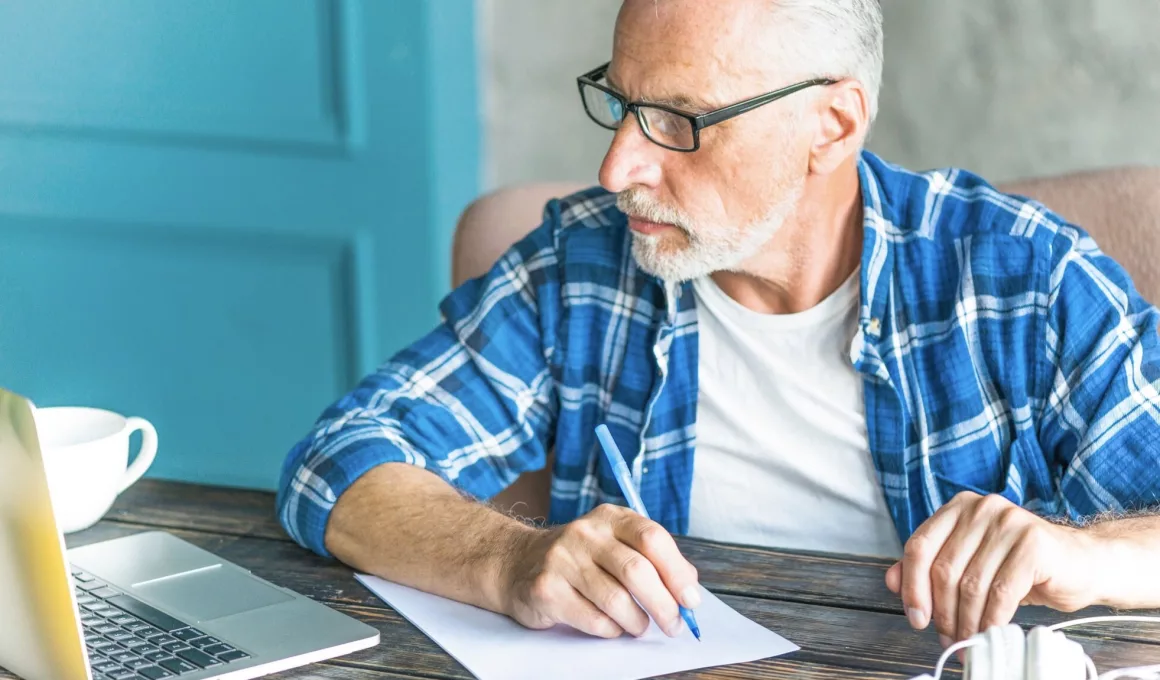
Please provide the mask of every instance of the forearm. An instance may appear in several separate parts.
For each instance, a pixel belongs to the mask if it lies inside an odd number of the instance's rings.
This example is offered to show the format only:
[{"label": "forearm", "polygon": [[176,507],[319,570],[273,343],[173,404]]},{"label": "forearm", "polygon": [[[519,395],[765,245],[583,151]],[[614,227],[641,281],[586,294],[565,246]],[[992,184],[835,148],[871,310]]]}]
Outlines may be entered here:
[{"label": "forearm", "polygon": [[1093,548],[1097,553],[1095,577],[1098,583],[1099,595],[1096,603],[1116,608],[1131,609],[1160,607],[1160,579],[1156,579],[1156,565],[1160,555],[1160,514],[1150,514],[1094,522],[1081,530],[1093,540]]},{"label": "forearm", "polygon": [[378,466],[358,479],[338,500],[329,519],[325,538],[328,551],[356,569],[402,584],[495,611],[504,612],[506,595],[501,584],[505,568],[521,541],[538,531],[464,496],[431,472],[401,462]]}]

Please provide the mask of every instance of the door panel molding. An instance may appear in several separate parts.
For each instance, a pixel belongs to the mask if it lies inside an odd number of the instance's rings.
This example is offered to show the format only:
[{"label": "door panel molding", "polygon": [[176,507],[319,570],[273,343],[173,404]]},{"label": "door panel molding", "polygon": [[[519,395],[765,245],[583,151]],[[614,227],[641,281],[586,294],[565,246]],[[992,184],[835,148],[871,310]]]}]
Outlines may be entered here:
[{"label": "door panel molding", "polygon": [[[0,74],[0,97],[0,134],[42,134],[163,145],[193,146],[296,155],[343,155],[360,146],[364,135],[363,57],[359,43],[360,6],[352,0],[297,0],[297,5],[281,0],[280,4],[267,6],[269,13],[249,9],[245,16],[249,23],[277,24],[293,17],[297,35],[284,37],[279,52],[293,53],[302,47],[295,41],[313,32],[313,55],[287,72],[266,71],[252,91],[228,75],[234,71],[253,76],[268,66],[262,62],[275,59],[259,51],[246,56],[241,48],[200,77],[204,96],[194,101],[178,92],[189,87],[183,83],[166,90],[162,77],[152,74],[152,86],[144,94],[162,94],[161,100],[144,96],[118,98],[115,92],[94,86],[103,95],[78,102],[75,93],[63,92],[53,96],[32,88],[37,84],[23,78],[8,87]],[[97,50],[88,64],[61,64],[74,72],[59,77],[84,81],[100,77],[113,83],[123,76],[105,75],[101,67],[102,56],[113,62],[119,46],[109,45]],[[105,4],[89,6],[96,12],[119,17],[109,22],[132,20],[133,12],[111,13]],[[226,86],[218,92],[210,87],[215,77]],[[207,18],[215,15],[213,7],[202,10]],[[121,83],[125,91],[131,91],[134,83]],[[117,32],[118,25],[104,27],[106,32]],[[10,24],[8,31],[28,31]],[[6,31],[0,27],[0,44]],[[5,11],[0,6],[0,26]]]}]

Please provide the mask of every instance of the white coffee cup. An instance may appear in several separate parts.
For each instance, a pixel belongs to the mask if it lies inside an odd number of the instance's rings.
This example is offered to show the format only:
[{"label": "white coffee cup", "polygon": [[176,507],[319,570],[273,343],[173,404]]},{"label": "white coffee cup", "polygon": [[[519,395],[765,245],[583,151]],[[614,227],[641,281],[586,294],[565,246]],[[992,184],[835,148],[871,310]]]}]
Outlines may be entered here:
[{"label": "white coffee cup", "polygon": [[[61,531],[66,533],[78,531],[92,526],[108,512],[118,495],[140,479],[154,461],[157,449],[157,435],[154,426],[146,419],[124,416],[110,411],[84,407],[47,407],[33,410],[57,522]],[[138,430],[142,432],[141,448],[133,463],[129,465],[130,434]]]}]

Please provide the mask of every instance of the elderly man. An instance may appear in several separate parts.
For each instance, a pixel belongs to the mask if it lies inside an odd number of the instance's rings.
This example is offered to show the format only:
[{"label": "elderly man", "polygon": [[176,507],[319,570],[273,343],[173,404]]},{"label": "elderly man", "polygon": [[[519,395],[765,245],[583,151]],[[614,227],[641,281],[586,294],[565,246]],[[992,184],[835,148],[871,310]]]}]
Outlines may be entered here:
[{"label": "elderly man", "polygon": [[[1033,202],[1002,194],[964,170],[912,174],[861,150],[876,110],[882,59],[881,16],[877,0],[626,0],[617,21],[612,61],[579,78],[582,101],[591,119],[614,132],[596,188],[548,205],[542,225],[508,252],[488,274],[457,289],[442,305],[445,321],[330,407],[286,461],[278,507],[284,527],[304,546],[392,580],[510,615],[531,628],[563,623],[600,637],[643,633],[650,615],[669,635],[681,630],[678,604],[697,606],[696,571],[681,555],[671,533],[764,545],[896,556],[887,578],[916,629],[934,624],[945,643],[1009,620],[1022,602],[1070,610],[1090,605],[1159,606],[1160,520],[1146,511],[1160,500],[1160,316],[1084,232]],[[551,466],[550,526],[532,527],[483,504],[521,475]],[[655,522],[627,511],[593,433],[608,423]]]}]

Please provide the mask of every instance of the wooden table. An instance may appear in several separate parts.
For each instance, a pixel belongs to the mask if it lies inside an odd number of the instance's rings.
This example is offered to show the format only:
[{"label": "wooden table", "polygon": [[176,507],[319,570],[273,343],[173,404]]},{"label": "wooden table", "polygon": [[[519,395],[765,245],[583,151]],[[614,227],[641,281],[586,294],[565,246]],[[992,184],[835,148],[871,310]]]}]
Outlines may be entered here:
[{"label": "wooden table", "polygon": [[[669,676],[679,678],[746,678],[834,680],[840,678],[908,678],[930,670],[942,650],[933,631],[913,632],[904,618],[898,599],[883,586],[887,561],[857,557],[728,546],[680,538],[681,549],[699,569],[702,583],[739,612],[798,643],[803,650],[784,657]],[[380,629],[382,642],[375,648],[282,674],[286,677],[379,680],[410,678],[471,678],[467,670],[353,579],[352,572],[341,564],[319,558],[291,542],[275,520],[273,494],[145,480],[124,494],[104,521],[89,530],[69,537],[69,547],[160,528],[235,562],[259,576],[302,593]],[[1160,663],[1160,625],[1112,624],[1070,633],[1092,655],[1101,671],[1114,666]],[[1040,608],[1022,608],[1017,621],[1026,624],[1056,622],[1068,616]]]}]

